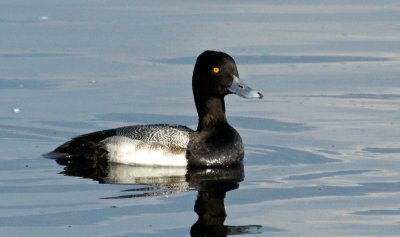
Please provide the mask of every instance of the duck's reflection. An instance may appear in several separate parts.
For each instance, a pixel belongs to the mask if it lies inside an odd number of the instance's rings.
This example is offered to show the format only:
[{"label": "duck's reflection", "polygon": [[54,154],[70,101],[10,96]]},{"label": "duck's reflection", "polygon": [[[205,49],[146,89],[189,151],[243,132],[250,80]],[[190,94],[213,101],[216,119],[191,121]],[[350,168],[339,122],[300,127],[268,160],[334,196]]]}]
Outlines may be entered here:
[{"label": "duck's reflection", "polygon": [[111,197],[107,197],[107,199],[116,199],[166,195],[193,190],[198,190],[197,199],[194,206],[194,211],[198,214],[198,219],[191,228],[191,236],[220,236],[261,233],[261,226],[256,225],[236,226],[228,226],[223,224],[227,216],[224,203],[225,197],[227,192],[238,188],[240,183],[244,178],[244,170],[242,165],[233,167],[213,168],[192,168],[188,169],[184,167],[154,167],[132,166],[108,163],[87,165],[68,163],[61,163],[64,167],[63,174],[70,176],[76,176],[93,179],[103,183],[126,184],[136,184],[141,185],[137,188],[123,190],[131,194]]},{"label": "duck's reflection", "polygon": [[198,220],[191,228],[191,236],[221,236],[260,233],[261,231],[261,226],[257,225],[233,226],[224,225],[224,222],[227,216],[224,203],[225,197],[227,192],[238,188],[240,183],[244,177],[243,165],[237,167],[223,168],[203,170],[196,170],[194,173],[193,170],[189,170],[187,175],[190,186],[195,187],[198,192],[197,199],[195,203],[194,210],[198,216]]}]

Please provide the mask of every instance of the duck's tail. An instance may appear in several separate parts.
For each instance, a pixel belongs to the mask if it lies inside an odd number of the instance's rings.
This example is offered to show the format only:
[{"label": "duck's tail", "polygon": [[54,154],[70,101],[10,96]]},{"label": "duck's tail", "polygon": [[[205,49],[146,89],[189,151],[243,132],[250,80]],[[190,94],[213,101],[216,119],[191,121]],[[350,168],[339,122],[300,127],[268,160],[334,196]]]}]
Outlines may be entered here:
[{"label": "duck's tail", "polygon": [[105,148],[103,143],[101,141],[110,136],[114,135],[112,130],[106,130],[87,134],[76,137],[58,147],[53,151],[49,153],[44,155],[47,158],[55,159],[59,164],[64,165],[75,163],[75,164],[80,163],[91,164],[96,166],[96,164],[101,163],[107,162],[108,153]]}]

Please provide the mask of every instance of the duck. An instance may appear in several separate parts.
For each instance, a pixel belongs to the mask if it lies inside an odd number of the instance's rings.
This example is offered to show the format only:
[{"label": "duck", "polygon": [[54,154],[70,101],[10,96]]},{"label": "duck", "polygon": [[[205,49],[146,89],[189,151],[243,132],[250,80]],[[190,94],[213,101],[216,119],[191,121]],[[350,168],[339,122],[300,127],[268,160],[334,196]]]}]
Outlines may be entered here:
[{"label": "duck", "polygon": [[225,111],[225,95],[235,94],[241,97],[251,99],[262,99],[263,95],[245,84],[239,77],[238,70],[234,59],[226,53],[218,51],[206,50],[198,56],[194,67],[192,79],[192,88],[195,105],[198,115],[198,123],[196,131],[184,125],[170,124],[159,124],[135,125],[93,132],[75,137],[53,150],[50,155],[58,160],[57,162],[66,164],[75,163],[91,164],[96,163],[117,163],[131,165],[158,166],[215,167],[241,165],[244,157],[244,148],[241,136],[228,122]]}]

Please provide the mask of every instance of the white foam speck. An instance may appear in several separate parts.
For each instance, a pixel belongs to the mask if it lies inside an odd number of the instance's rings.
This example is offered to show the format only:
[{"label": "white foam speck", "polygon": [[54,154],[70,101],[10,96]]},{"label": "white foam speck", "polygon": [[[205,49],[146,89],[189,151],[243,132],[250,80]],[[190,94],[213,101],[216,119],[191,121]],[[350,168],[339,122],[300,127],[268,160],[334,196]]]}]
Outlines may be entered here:
[{"label": "white foam speck", "polygon": [[42,16],[38,19],[45,21],[49,19],[48,16]]},{"label": "white foam speck", "polygon": [[15,113],[19,113],[20,111],[20,109],[18,108],[14,108],[13,111]]}]

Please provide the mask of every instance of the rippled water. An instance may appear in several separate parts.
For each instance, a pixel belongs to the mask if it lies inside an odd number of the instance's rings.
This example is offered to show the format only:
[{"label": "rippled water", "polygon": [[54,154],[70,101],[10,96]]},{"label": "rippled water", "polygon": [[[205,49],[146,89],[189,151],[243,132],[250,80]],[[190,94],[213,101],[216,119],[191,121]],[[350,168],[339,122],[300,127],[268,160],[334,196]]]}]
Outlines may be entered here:
[{"label": "rippled water", "polygon": [[[243,235],[249,236],[400,236],[400,123],[400,60],[400,6],[397,1],[305,1],[270,3],[255,0],[249,3],[228,1],[195,3],[183,2],[76,1],[60,2],[42,0],[33,2],[4,1],[0,3],[0,150],[0,236],[207,236]],[[229,121],[240,133],[245,143],[246,155],[244,165],[230,170],[219,169],[195,170],[108,165],[90,169],[60,166],[55,161],[42,156],[73,136],[97,130],[133,124],[166,122],[184,124],[195,129],[197,121],[191,90],[191,74],[196,56],[207,48],[229,52],[237,61],[241,78],[265,95],[264,100],[246,100],[230,95],[226,101]]]}]

